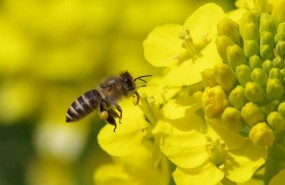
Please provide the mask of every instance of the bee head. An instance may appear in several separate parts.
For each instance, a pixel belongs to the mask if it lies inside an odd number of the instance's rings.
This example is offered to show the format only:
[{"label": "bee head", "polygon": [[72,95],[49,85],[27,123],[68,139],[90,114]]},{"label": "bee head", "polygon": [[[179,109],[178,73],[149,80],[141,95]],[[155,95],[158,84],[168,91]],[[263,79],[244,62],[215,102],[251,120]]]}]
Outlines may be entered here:
[{"label": "bee head", "polygon": [[136,89],[136,87],[135,82],[133,78],[130,74],[129,72],[125,72],[120,75],[123,81],[124,87],[127,91],[132,91]]},{"label": "bee head", "polygon": [[[134,80],[130,73],[126,71],[127,72],[125,72],[120,75],[123,80],[124,88],[128,91],[133,91],[137,88],[135,82],[137,81],[135,80],[139,80],[142,81],[146,83],[146,81],[141,78],[152,76],[153,75],[145,75],[137,77]],[[141,87],[145,87],[145,85],[140,85],[142,86],[138,86]]]}]

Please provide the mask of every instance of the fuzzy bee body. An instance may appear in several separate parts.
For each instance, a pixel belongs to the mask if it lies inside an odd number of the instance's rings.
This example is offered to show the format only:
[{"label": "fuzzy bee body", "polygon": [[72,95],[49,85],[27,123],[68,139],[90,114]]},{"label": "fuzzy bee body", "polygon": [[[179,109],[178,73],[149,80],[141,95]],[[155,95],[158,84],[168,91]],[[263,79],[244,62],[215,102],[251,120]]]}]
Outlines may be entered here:
[{"label": "fuzzy bee body", "polygon": [[102,97],[100,93],[95,89],[94,89],[84,93],[83,95],[79,97],[72,103],[67,112],[66,117],[66,122],[70,122],[77,121],[84,117],[90,113],[95,109],[97,109],[98,106],[100,101],[102,100]]},{"label": "fuzzy bee body", "polygon": [[[139,95],[137,92],[137,88],[135,82],[138,79],[144,81],[140,78],[150,76],[150,75],[141,76],[134,79],[129,72],[124,72],[118,76],[114,76],[106,79],[101,82],[97,88],[86,92],[81,96],[76,99],[70,106],[66,114],[66,122],[72,122],[77,121],[89,114],[96,109],[98,109],[100,115],[102,113],[108,114],[106,120],[111,124],[115,126],[114,131],[116,130],[116,123],[115,118],[119,118],[121,121],[122,115],[122,110],[117,102],[123,97],[127,97],[132,94],[137,97],[136,105],[139,101]],[[114,106],[115,108],[121,114],[119,114],[114,110]]]}]

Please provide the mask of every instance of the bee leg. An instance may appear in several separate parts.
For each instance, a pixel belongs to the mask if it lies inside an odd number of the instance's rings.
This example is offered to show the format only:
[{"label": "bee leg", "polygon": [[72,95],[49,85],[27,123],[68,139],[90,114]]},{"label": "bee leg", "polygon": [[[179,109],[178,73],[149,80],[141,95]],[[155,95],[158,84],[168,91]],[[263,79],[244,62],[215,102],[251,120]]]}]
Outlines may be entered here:
[{"label": "bee leg", "polygon": [[112,105],[114,105],[119,112],[120,114],[119,119],[123,118],[122,117],[122,110],[118,103],[114,100],[110,99],[108,100],[110,101]]},{"label": "bee leg", "polygon": [[136,91],[135,91],[133,95],[135,96],[133,97],[136,97],[135,105],[137,105],[139,103],[140,97],[139,93]]},{"label": "bee leg", "polygon": [[114,125],[114,130],[113,131],[115,132],[117,127],[116,122],[113,116],[109,115],[107,119],[107,120],[110,124]]}]

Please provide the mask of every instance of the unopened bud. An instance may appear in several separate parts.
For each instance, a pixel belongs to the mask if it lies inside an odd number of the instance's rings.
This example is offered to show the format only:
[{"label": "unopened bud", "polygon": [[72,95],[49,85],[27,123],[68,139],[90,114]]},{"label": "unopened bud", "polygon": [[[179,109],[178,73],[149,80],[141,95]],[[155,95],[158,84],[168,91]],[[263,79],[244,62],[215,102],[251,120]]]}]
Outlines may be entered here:
[{"label": "unopened bud", "polygon": [[227,49],[227,56],[228,62],[233,70],[235,70],[237,66],[241,65],[242,64],[246,64],[247,62],[246,63],[246,58],[243,51],[241,47],[235,44],[236,45],[229,46]]},{"label": "unopened bud", "polygon": [[276,52],[278,55],[279,56],[284,59],[285,57],[285,41],[281,41],[277,43],[276,46]]},{"label": "unopened bud", "polygon": [[227,62],[227,50],[228,46],[234,45],[235,44],[231,39],[231,38],[225,35],[220,35],[222,36],[218,36],[216,40],[216,46],[219,54],[223,60],[223,61]]},{"label": "unopened bud", "polygon": [[254,144],[259,147],[271,147],[275,140],[275,136],[274,133],[270,127],[264,122],[261,122],[255,125],[255,126],[251,128],[249,135],[249,137]]},{"label": "unopened bud", "polygon": [[207,87],[204,92],[202,96],[202,104],[206,117],[211,118],[219,117],[222,113],[224,109],[228,106],[228,101],[225,93],[221,86],[216,86],[211,88]]},{"label": "unopened bud", "polygon": [[277,79],[282,80],[283,76],[280,69],[278,68],[271,68],[270,72],[269,73],[269,78],[271,79],[275,79],[273,78]]},{"label": "unopened bud", "polygon": [[263,70],[267,73],[269,74],[269,72],[273,66],[273,63],[269,60],[265,60],[262,65]]},{"label": "unopened bud", "polygon": [[272,129],[276,131],[279,131],[284,130],[285,126],[285,120],[283,116],[279,112],[275,111],[273,112],[271,112],[267,117],[267,122]]},{"label": "unopened bud", "polygon": [[245,96],[245,91],[243,86],[239,85],[237,86],[230,92],[229,96],[229,100],[231,104],[232,105],[238,109],[240,109],[244,106],[247,101],[246,97]]},{"label": "unopened bud", "polygon": [[273,60],[273,67],[281,69],[285,68],[284,67],[284,61],[279,57],[275,57]]},{"label": "unopened bud", "polygon": [[204,87],[213,87],[217,85],[218,85],[218,84],[215,79],[214,74],[214,70],[212,69],[207,69],[201,72],[202,78],[202,80]]},{"label": "unopened bud", "polygon": [[272,59],[273,57],[273,48],[269,45],[261,45],[260,48],[260,54],[261,58],[266,59]]},{"label": "unopened bud", "polygon": [[272,16],[270,14],[266,13],[262,13],[260,19],[259,32],[261,33],[265,31],[270,32],[274,34],[276,33],[276,25],[274,21]]},{"label": "unopened bud", "polygon": [[267,82],[268,78],[268,75],[260,68],[255,68],[252,70],[251,77],[252,81],[262,86],[265,86]]},{"label": "unopened bud", "polygon": [[251,127],[259,122],[261,122],[265,121],[265,115],[259,107],[255,104],[251,102],[249,102],[243,107],[242,107],[241,111],[241,115],[245,123],[249,125]]},{"label": "unopened bud", "polygon": [[224,18],[223,20],[219,22],[217,26],[218,33],[219,37],[221,35],[225,35],[231,38],[231,40],[235,43],[239,45],[241,44],[241,41],[239,31],[239,25],[235,22],[232,20],[228,18]]},{"label": "unopened bud", "polygon": [[277,0],[274,4],[272,11],[272,16],[274,20],[276,23],[277,24],[278,24],[285,21],[285,8],[284,3],[285,5],[285,0]]},{"label": "unopened bud", "polygon": [[268,45],[272,47],[273,49],[275,41],[274,39],[274,35],[270,32],[266,31],[263,31],[260,35],[260,45]]},{"label": "unopened bud", "polygon": [[225,91],[230,91],[234,87],[236,79],[235,75],[233,71],[228,65],[223,63],[219,63],[214,66],[214,75],[217,82]]},{"label": "unopened bud", "polygon": [[262,68],[262,62],[259,56],[258,55],[254,55],[250,57],[249,60],[249,64],[252,69],[255,68]]},{"label": "unopened bud", "polygon": [[284,89],[282,84],[279,79],[268,79],[267,86],[266,85],[266,90],[267,94],[271,97],[269,98],[276,99],[282,96],[284,92]]},{"label": "unopened bud", "polygon": [[254,55],[259,55],[259,52],[260,50],[258,42],[255,40],[246,40],[244,43],[244,50],[245,56],[249,58],[250,57]]},{"label": "unopened bud", "polygon": [[247,65],[241,64],[243,65],[239,65],[236,69],[236,76],[240,84],[244,86],[247,82],[251,81],[251,70]]},{"label": "unopened bud", "polygon": [[242,120],[241,114],[239,110],[233,107],[227,107],[224,111],[222,115],[222,120],[226,127],[233,131],[238,132],[242,130],[244,126],[244,124]]},{"label": "unopened bud", "polygon": [[250,22],[252,23],[249,23],[245,24],[244,31],[242,37],[243,35],[243,39],[244,41],[249,40],[254,40],[258,41],[259,40],[259,36],[258,25],[254,23]]},{"label": "unopened bud", "polygon": [[259,23],[259,15],[249,11],[246,11],[243,15],[241,20],[240,23],[240,33],[244,41],[247,40],[254,40],[258,41],[259,39],[258,27]]},{"label": "unopened bud", "polygon": [[280,113],[284,118],[285,116],[285,101],[284,101],[280,103],[278,107],[278,112],[280,112]]},{"label": "unopened bud", "polygon": [[258,84],[254,82],[247,82],[245,86],[245,95],[248,100],[254,103],[258,104],[262,104],[266,103],[266,99],[267,101],[266,95],[262,87]]},{"label": "unopened bud", "polygon": [[277,33],[274,38],[274,39],[276,43],[280,41],[285,41],[285,33]]},{"label": "unopened bud", "polygon": [[277,32],[278,33],[285,33],[285,21],[283,22],[282,22],[278,25]]}]

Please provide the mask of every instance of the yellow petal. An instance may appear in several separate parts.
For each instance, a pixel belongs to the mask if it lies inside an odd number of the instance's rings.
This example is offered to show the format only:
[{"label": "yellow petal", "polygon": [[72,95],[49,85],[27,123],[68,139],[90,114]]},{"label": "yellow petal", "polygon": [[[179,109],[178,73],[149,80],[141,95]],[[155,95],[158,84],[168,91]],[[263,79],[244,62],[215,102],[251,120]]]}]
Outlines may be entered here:
[{"label": "yellow petal", "polygon": [[245,144],[241,148],[233,150],[229,150],[226,157],[225,164],[226,177],[235,182],[243,182],[247,181],[251,179],[255,172],[260,166],[264,164],[265,160],[266,150],[255,147],[255,145],[249,140],[247,140]]},{"label": "yellow petal", "polygon": [[161,140],[160,147],[162,151],[167,157],[170,160],[178,166],[180,167],[187,168],[192,168],[196,167],[200,165],[207,160],[208,156],[208,154],[206,148],[206,139],[204,135],[194,130],[186,132],[183,132],[178,130],[174,128],[172,128],[172,130],[171,134],[169,134],[162,136]]},{"label": "yellow petal", "polygon": [[188,169],[176,168],[176,169],[173,174],[174,179],[176,184],[179,185],[190,185],[188,184],[195,185],[210,185],[217,184],[223,179],[224,175],[222,171],[221,171],[215,166],[211,163],[209,162],[205,164],[207,165],[203,165],[201,169],[200,168]]},{"label": "yellow petal", "polygon": [[216,35],[217,29],[217,23],[225,17],[225,15],[221,7],[213,3],[209,3],[202,6],[193,13],[185,22],[184,26],[189,28],[191,34],[193,38],[197,38],[200,39],[205,36],[206,33],[210,38],[211,38]]},{"label": "yellow petal", "polygon": [[214,67],[213,66],[217,63],[221,63],[222,61],[217,51],[216,46],[214,42],[210,42],[206,47],[202,49],[201,53],[199,54],[195,57],[184,61],[180,64],[173,65],[169,70],[165,76],[165,84],[169,86],[174,86],[191,85],[195,83],[200,82],[202,79],[201,72],[208,68]]},{"label": "yellow petal", "polygon": [[120,104],[123,111],[123,117],[120,125],[117,119],[117,127],[116,132],[113,132],[114,126],[107,123],[100,131],[98,135],[98,142],[101,147],[109,154],[115,156],[124,156],[133,153],[137,148],[140,144],[143,138],[146,134],[145,128],[149,126],[145,119],[143,114],[140,108],[131,103],[131,101],[124,101]]},{"label": "yellow petal", "polygon": [[276,175],[272,178],[269,185],[279,185],[284,183],[285,181],[285,169],[282,170]]},{"label": "yellow petal", "polygon": [[148,62],[157,67],[161,67],[168,66],[174,63],[176,55],[180,53],[183,49],[181,46],[181,41],[179,38],[179,34],[182,30],[182,26],[181,25],[171,24],[166,24],[168,25],[159,26],[154,29],[148,36],[146,40],[145,40],[143,44],[145,57],[148,61]]}]

